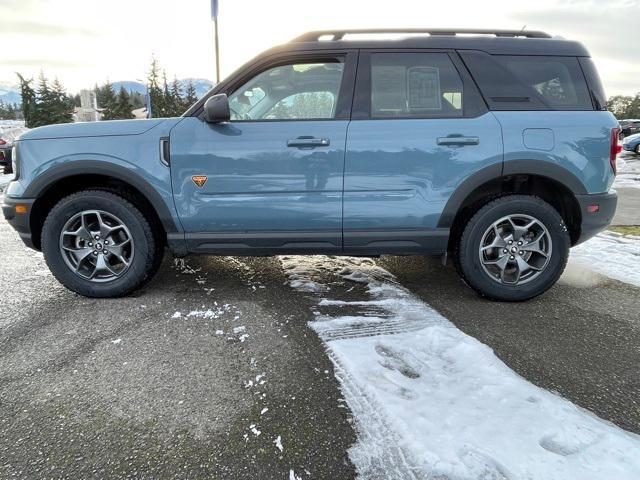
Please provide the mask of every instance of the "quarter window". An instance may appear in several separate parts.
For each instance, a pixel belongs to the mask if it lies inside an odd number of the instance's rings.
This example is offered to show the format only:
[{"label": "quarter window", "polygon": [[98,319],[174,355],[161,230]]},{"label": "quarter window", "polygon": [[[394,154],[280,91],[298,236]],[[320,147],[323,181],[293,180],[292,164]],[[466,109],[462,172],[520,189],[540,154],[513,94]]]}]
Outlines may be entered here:
[{"label": "quarter window", "polygon": [[589,110],[593,109],[589,93],[586,87],[584,76],[576,58],[558,57],[512,56],[504,56],[500,58],[507,69],[513,73],[522,83],[532,88],[552,108],[560,110],[570,109],[583,110]]},{"label": "quarter window", "polygon": [[463,83],[448,55],[444,53],[372,53],[371,58],[371,116],[375,118],[405,118],[458,117],[463,115]]},{"label": "quarter window", "polygon": [[277,66],[260,73],[230,95],[229,100],[232,121],[316,119],[331,119],[335,117],[337,101],[344,69],[344,63],[335,61],[331,62],[297,63]]}]

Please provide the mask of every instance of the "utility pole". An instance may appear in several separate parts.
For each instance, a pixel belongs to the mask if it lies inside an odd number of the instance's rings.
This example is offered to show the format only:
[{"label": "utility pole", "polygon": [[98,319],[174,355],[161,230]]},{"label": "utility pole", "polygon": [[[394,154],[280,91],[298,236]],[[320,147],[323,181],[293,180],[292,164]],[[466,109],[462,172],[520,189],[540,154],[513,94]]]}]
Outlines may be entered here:
[{"label": "utility pole", "polygon": [[218,0],[211,0],[211,13],[214,24],[215,49],[216,71],[216,84],[220,83],[220,72],[219,49],[218,26]]}]

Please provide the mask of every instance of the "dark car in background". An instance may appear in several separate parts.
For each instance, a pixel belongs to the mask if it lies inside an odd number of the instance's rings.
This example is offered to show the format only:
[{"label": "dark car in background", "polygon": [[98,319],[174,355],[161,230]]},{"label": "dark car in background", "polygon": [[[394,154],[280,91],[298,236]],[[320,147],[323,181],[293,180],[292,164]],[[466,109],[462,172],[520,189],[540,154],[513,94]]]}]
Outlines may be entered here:
[{"label": "dark car in background", "polygon": [[620,134],[620,138],[622,139],[631,135],[635,134],[640,133],[640,119],[624,119],[619,121],[621,131]]},{"label": "dark car in background", "polygon": [[23,133],[28,130],[26,127],[17,126],[13,127],[0,129],[0,169],[0,173],[6,173],[4,174],[12,173],[12,161],[11,154],[15,140]]}]

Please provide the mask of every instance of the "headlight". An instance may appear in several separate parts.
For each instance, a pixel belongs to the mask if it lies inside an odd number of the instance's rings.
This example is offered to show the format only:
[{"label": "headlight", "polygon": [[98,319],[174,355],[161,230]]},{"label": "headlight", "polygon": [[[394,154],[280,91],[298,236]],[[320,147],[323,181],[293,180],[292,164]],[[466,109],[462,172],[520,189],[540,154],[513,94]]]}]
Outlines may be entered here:
[{"label": "headlight", "polygon": [[13,180],[17,180],[19,176],[19,172],[18,167],[19,166],[17,152],[17,145],[14,145],[12,149],[12,162]]}]

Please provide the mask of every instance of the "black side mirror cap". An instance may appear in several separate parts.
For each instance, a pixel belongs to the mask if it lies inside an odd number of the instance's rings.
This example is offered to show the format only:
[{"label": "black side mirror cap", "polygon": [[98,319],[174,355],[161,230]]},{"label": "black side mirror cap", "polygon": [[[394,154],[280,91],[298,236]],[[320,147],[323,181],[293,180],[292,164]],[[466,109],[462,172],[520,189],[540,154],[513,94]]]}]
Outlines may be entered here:
[{"label": "black side mirror cap", "polygon": [[207,99],[204,105],[204,118],[207,123],[221,123],[230,121],[230,110],[228,98],[226,94],[222,93],[211,96]]}]

